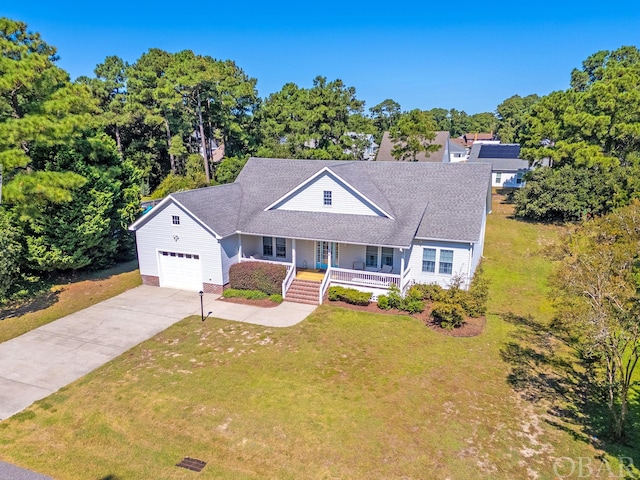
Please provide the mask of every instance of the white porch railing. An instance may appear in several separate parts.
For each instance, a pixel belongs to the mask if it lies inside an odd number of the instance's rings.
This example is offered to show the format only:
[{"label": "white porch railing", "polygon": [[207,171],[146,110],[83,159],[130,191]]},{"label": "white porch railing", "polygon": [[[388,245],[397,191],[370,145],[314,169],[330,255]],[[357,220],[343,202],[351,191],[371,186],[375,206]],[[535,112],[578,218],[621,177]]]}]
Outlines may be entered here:
[{"label": "white porch railing", "polygon": [[331,272],[335,269],[330,266],[330,262],[329,265],[326,271],[319,290],[319,303],[317,304],[321,305],[323,301],[323,298],[330,284],[331,274]]},{"label": "white porch railing", "polygon": [[283,300],[286,296],[286,293],[296,277],[296,268],[295,264],[292,264],[292,268],[289,268],[286,276],[282,283],[282,296]]},{"label": "white porch railing", "polygon": [[239,261],[242,262],[256,262],[269,263],[278,265],[282,265],[286,266],[288,272],[290,270],[293,265],[293,263],[282,261],[263,259],[253,258],[249,258],[241,257]]},{"label": "white porch railing", "polygon": [[411,283],[411,278],[410,274],[411,270],[411,266],[403,272],[400,284],[400,289],[403,296],[406,294],[406,291],[409,287]]},{"label": "white porch railing", "polygon": [[378,288],[389,288],[390,284],[394,284],[400,288],[401,276],[396,274],[390,274],[357,270],[337,268],[332,268],[331,270],[330,280],[333,282]]}]

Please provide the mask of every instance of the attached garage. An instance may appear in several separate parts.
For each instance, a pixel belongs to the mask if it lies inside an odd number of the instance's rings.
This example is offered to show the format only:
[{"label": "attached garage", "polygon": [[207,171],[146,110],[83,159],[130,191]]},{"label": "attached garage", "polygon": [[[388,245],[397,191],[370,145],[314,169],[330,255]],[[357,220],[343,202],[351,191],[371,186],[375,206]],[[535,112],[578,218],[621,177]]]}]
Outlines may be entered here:
[{"label": "attached garage", "polygon": [[185,290],[199,291],[203,289],[201,260],[199,255],[181,252],[163,251],[158,251],[159,279],[160,286],[163,287]]}]

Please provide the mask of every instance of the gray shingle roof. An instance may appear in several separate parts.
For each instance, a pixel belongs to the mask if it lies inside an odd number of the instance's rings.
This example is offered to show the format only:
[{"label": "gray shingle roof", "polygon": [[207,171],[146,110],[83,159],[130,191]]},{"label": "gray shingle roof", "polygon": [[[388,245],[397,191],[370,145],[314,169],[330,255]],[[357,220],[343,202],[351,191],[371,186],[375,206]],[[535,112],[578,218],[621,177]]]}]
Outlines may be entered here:
[{"label": "gray shingle roof", "polygon": [[242,186],[238,183],[224,185],[174,193],[170,195],[174,198],[217,234],[222,237],[235,233],[238,229],[239,207],[240,209],[242,198]]},{"label": "gray shingle roof", "polygon": [[[219,235],[226,236],[238,231],[248,234],[321,240],[402,247],[408,247],[416,236],[420,238],[474,242],[479,241],[492,170],[488,164],[397,162],[365,162],[250,158],[234,184],[219,186],[172,194],[174,198]],[[389,218],[346,214],[265,209],[317,173],[326,167],[394,218]]]}]

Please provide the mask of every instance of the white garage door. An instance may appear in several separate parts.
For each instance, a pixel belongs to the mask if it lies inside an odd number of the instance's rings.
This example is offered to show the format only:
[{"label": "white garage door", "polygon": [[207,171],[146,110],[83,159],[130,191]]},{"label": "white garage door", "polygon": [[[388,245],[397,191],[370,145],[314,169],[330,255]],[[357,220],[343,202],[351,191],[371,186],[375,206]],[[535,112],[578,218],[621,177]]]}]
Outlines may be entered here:
[{"label": "white garage door", "polygon": [[201,291],[203,286],[202,281],[201,265],[199,255],[178,252],[160,251],[159,254],[160,279],[160,286],[184,290]]}]

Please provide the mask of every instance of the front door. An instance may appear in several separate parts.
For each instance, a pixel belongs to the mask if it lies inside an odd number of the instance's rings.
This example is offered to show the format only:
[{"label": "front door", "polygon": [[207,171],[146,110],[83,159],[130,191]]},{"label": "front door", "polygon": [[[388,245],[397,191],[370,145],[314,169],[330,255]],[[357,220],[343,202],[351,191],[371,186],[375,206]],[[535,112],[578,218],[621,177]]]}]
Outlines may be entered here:
[{"label": "front door", "polygon": [[316,268],[319,269],[326,270],[328,266],[328,262],[329,252],[331,252],[331,267],[338,267],[338,244],[334,242],[329,242],[317,241],[316,244]]}]

